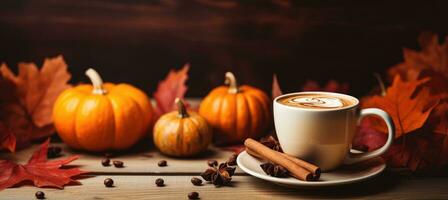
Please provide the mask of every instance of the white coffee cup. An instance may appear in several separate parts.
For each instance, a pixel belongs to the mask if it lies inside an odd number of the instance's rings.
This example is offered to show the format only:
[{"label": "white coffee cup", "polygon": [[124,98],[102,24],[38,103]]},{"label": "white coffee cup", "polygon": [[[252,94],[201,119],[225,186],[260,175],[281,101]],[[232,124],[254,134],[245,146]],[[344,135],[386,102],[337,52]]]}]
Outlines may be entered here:
[{"label": "white coffee cup", "polygon": [[[273,103],[274,111],[274,120],[276,133],[284,153],[312,162],[320,167],[324,171],[332,170],[343,164],[351,164],[379,156],[387,151],[393,142],[395,128],[392,120],[386,112],[380,109],[375,108],[371,108],[359,110],[359,101],[357,98],[343,94],[327,92],[299,92],[282,95],[274,99]],[[376,115],[385,121],[388,128],[388,139],[384,146],[371,152],[363,153],[351,153],[351,144],[355,134],[357,125],[362,118],[369,115]],[[338,108],[325,109],[307,108],[288,105],[279,102],[278,100],[298,95],[315,95],[313,94],[339,98],[351,101],[350,105]]]}]

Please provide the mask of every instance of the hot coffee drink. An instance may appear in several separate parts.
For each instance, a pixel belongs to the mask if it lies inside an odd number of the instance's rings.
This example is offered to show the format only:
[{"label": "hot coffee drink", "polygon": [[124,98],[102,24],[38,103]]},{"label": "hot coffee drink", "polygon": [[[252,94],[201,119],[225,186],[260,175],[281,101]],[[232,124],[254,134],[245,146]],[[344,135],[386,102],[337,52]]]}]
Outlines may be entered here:
[{"label": "hot coffee drink", "polygon": [[279,103],[290,106],[303,108],[314,109],[334,109],[346,107],[356,104],[353,100],[339,96],[334,96],[326,94],[318,93],[305,93],[301,94],[298,94],[284,97],[277,100]]},{"label": "hot coffee drink", "polygon": [[[381,155],[387,151],[395,137],[393,122],[389,115],[382,110],[374,108],[363,109],[359,109],[359,100],[354,97],[348,95],[328,92],[300,92],[282,95],[276,98],[273,103],[275,129],[282,149],[284,153],[307,160],[319,166],[324,172],[335,168],[343,164],[351,164],[372,158]],[[358,154],[352,154],[350,148],[360,119],[369,115],[375,115],[385,121],[388,128],[388,139],[384,146],[371,152]]]}]

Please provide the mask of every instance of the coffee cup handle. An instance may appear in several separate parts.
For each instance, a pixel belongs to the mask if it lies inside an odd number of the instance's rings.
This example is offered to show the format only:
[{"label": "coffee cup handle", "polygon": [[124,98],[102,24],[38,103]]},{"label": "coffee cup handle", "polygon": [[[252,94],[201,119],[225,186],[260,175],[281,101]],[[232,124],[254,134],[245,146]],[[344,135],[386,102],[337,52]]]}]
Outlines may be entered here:
[{"label": "coffee cup handle", "polygon": [[389,115],[384,111],[380,109],[374,108],[369,108],[367,109],[362,109],[360,113],[360,116],[359,121],[360,121],[365,117],[370,115],[374,115],[378,116],[385,121],[386,124],[388,129],[388,137],[386,143],[380,148],[376,150],[370,152],[362,153],[353,153],[349,152],[344,161],[344,164],[351,164],[363,161],[372,158],[379,156],[383,154],[389,149],[392,144],[395,137],[395,129],[393,121]]}]

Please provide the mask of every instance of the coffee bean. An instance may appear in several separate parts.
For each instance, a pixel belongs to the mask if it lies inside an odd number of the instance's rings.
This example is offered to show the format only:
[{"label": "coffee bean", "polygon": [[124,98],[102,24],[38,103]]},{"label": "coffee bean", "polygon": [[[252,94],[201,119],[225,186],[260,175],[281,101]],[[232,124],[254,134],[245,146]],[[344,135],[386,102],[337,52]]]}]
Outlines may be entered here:
[{"label": "coffee bean", "polygon": [[198,186],[202,184],[202,180],[198,178],[194,177],[192,178],[191,179],[191,183],[194,185]]},{"label": "coffee bean", "polygon": [[45,199],[45,193],[41,191],[37,191],[35,194],[35,197],[38,199]]},{"label": "coffee bean", "polygon": [[165,160],[161,160],[158,162],[158,166],[161,167],[167,166],[167,161]]},{"label": "coffee bean", "polygon": [[113,164],[116,168],[122,168],[124,164],[123,162],[118,160],[115,160],[114,159]]},{"label": "coffee bean", "polygon": [[48,146],[47,157],[50,158],[54,158],[59,157],[62,150],[61,147],[55,146],[50,146],[49,148]]},{"label": "coffee bean", "polygon": [[199,197],[199,193],[197,192],[191,192],[188,194],[188,198],[191,199],[198,199]]},{"label": "coffee bean", "polygon": [[218,165],[218,162],[215,160],[208,160],[207,162],[208,166],[213,167]]},{"label": "coffee bean", "polygon": [[159,187],[164,186],[164,180],[162,178],[158,178],[155,180],[155,184]]},{"label": "coffee bean", "polygon": [[106,178],[104,181],[104,185],[107,187],[113,187],[114,181],[110,178]]},{"label": "coffee bean", "polygon": [[108,158],[106,158],[102,160],[101,163],[103,166],[110,166],[110,159]]}]

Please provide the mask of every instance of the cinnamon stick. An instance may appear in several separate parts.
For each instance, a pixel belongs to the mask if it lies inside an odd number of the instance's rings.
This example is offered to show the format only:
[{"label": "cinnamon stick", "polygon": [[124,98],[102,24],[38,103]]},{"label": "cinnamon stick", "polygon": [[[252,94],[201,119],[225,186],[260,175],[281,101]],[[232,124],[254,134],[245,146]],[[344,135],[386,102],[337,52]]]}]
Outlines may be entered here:
[{"label": "cinnamon stick", "polygon": [[[319,167],[307,162],[289,155],[281,152],[279,152],[281,155],[300,166],[311,172],[313,177],[312,180],[316,181],[320,178],[321,172],[320,168]],[[251,155],[260,159],[267,160],[269,160],[262,156],[257,154],[250,149],[248,148],[246,148],[246,152]]]},{"label": "cinnamon stick", "polygon": [[313,179],[315,180],[319,179],[320,175],[321,175],[321,171],[320,167],[317,166],[311,163],[305,161],[301,159],[291,156],[287,154],[283,153],[280,152],[281,155],[292,161],[298,165],[304,168],[312,173],[314,177]]},{"label": "cinnamon stick", "polygon": [[244,143],[247,148],[250,151],[257,155],[263,155],[262,157],[276,164],[280,165],[288,170],[292,176],[301,180],[307,181],[311,181],[314,178],[312,173],[301,166],[297,164],[293,161],[282,155],[282,153],[273,150],[254,140],[249,138],[250,139],[246,139]]},{"label": "cinnamon stick", "polygon": [[[300,159],[289,155],[281,152],[279,152],[281,156],[283,156],[288,159],[300,166],[311,172],[316,178],[320,177],[321,171],[319,167],[315,165]],[[248,148],[246,148],[246,152],[255,157],[257,157],[261,159],[265,159],[266,161],[266,158],[262,156],[257,154],[250,149]]]}]

